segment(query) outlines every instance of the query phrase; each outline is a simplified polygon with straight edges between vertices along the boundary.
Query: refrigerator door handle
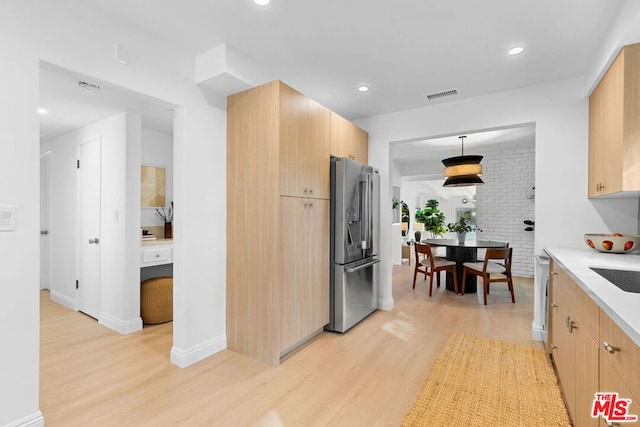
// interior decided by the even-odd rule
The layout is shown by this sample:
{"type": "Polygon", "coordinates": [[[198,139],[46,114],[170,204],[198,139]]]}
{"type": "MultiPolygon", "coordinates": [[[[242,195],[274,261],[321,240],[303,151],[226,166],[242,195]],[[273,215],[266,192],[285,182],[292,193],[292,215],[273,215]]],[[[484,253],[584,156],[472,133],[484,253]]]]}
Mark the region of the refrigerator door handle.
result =
{"type": "Polygon", "coordinates": [[[363,205],[363,211],[362,213],[363,217],[361,222],[363,229],[361,249],[365,252],[369,246],[369,242],[370,212],[370,175],[366,172],[365,177],[364,185],[365,187],[363,205]]]}
{"type": "Polygon", "coordinates": [[[371,252],[373,248],[373,214],[374,210],[373,201],[373,182],[374,182],[372,173],[368,173],[367,176],[368,205],[367,234],[368,239],[367,248],[371,252]]]}
{"type": "Polygon", "coordinates": [[[369,267],[380,262],[380,261],[381,260],[377,259],[372,261],[365,264],[360,265],[356,267],[345,268],[345,272],[350,273],[352,273],[369,267]]]}

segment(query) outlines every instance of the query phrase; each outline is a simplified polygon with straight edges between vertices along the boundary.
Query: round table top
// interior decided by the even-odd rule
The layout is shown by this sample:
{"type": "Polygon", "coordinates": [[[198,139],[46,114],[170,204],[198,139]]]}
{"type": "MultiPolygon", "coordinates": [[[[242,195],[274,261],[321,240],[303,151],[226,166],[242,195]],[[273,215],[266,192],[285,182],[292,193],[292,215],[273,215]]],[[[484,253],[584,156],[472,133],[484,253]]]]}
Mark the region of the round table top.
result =
{"type": "Polygon", "coordinates": [[[499,242],[484,240],[465,240],[465,242],[461,243],[456,239],[423,239],[420,243],[425,243],[434,246],[457,247],[464,248],[502,248],[506,246],[506,242],[499,242]]]}

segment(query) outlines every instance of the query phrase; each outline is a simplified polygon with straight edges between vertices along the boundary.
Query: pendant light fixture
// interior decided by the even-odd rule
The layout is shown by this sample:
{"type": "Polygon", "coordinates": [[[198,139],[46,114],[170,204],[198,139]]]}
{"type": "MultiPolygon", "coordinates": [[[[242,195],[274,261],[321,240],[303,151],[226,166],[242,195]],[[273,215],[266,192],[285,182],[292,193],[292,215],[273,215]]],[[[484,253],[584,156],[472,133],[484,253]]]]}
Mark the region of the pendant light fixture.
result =
{"type": "Polygon", "coordinates": [[[482,165],[479,165],[484,156],[476,155],[464,155],[464,139],[467,136],[460,136],[462,148],[461,156],[447,158],[441,161],[445,167],[445,174],[446,180],[442,186],[449,187],[468,186],[484,184],[484,182],[479,175],[482,174],[482,165]]]}

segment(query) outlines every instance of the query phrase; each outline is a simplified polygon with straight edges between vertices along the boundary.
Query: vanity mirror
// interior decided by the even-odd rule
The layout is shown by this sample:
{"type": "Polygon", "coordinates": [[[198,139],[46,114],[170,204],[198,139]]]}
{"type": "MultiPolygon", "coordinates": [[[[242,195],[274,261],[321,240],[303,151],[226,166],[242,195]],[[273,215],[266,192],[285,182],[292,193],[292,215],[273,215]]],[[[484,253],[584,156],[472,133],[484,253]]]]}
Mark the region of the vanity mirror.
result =
{"type": "Polygon", "coordinates": [[[149,166],[142,165],[141,168],[141,207],[161,208],[165,206],[165,168],[161,167],[149,166]]]}

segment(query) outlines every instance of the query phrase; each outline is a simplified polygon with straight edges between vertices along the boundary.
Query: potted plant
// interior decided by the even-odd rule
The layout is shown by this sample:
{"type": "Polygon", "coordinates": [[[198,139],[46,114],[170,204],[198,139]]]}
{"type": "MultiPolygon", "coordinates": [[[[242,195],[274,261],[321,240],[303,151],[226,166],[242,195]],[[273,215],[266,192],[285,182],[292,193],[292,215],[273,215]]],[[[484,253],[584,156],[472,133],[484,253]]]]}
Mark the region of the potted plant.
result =
{"type": "Polygon", "coordinates": [[[164,238],[172,238],[172,224],[174,211],[173,209],[174,205],[172,200],[170,207],[166,208],[160,208],[155,210],[156,215],[164,224],[164,238]]]}
{"type": "Polygon", "coordinates": [[[451,232],[456,232],[459,243],[464,243],[466,238],[466,233],[472,231],[472,228],[468,221],[463,217],[460,217],[455,223],[451,223],[447,224],[447,230],[451,232]]]}
{"type": "Polygon", "coordinates": [[[415,214],[416,222],[424,224],[424,231],[430,233],[430,237],[433,238],[444,235],[446,231],[445,224],[445,214],[438,209],[439,202],[435,199],[431,199],[426,202],[424,210],[417,209],[415,214]]]}

